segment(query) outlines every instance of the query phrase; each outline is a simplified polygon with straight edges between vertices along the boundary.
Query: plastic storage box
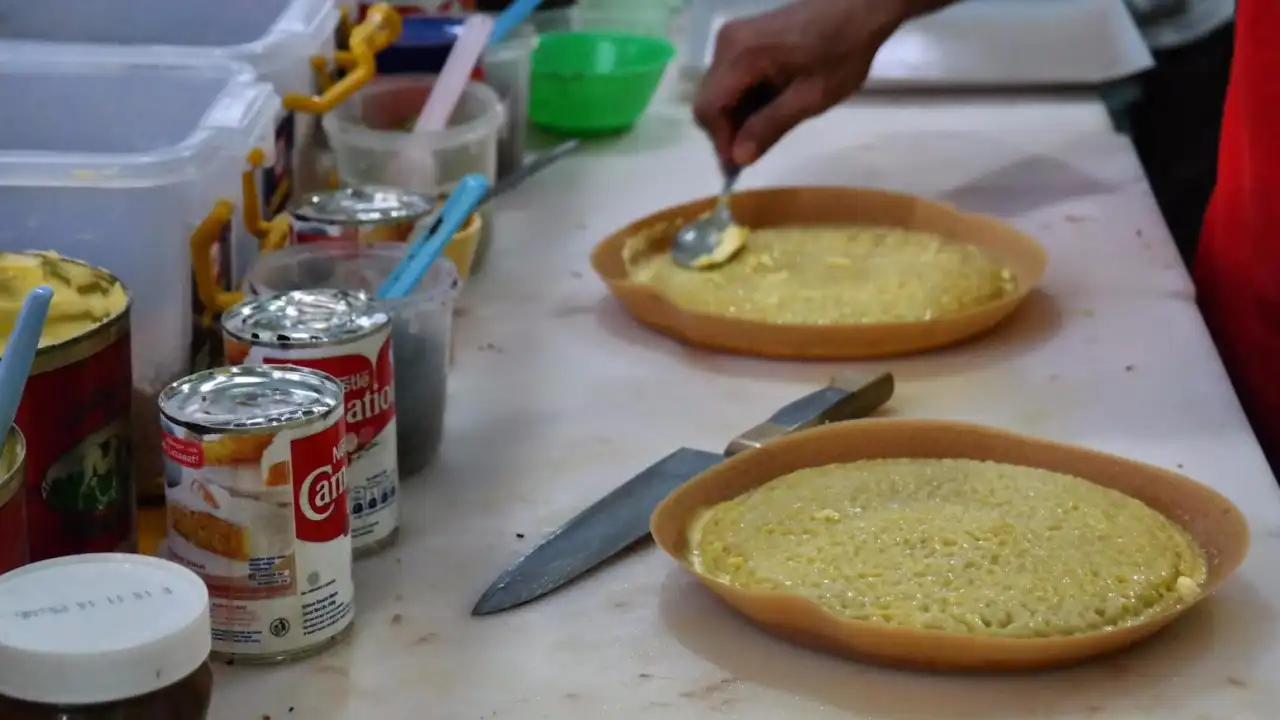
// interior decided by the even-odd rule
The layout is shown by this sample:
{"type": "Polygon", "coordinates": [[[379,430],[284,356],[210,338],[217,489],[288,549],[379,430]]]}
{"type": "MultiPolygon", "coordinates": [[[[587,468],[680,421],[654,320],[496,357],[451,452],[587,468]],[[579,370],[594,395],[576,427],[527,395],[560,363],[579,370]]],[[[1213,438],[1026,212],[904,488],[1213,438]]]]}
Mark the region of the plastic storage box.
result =
{"type": "MultiPolygon", "coordinates": [[[[45,58],[64,51],[80,58],[106,60],[240,60],[250,65],[284,97],[291,111],[280,117],[275,135],[280,157],[290,159],[264,171],[260,184],[266,213],[273,216],[284,209],[300,176],[309,166],[304,151],[310,147],[316,126],[315,113],[327,110],[333,99],[372,77],[372,59],[366,72],[349,72],[344,86],[330,88],[320,106],[299,110],[318,91],[312,57],[333,58],[340,13],[336,0],[15,0],[0,0],[0,39],[15,49],[28,49],[45,58]]],[[[374,26],[379,27],[373,52],[389,43],[399,31],[399,17],[393,13],[377,13],[369,15],[366,37],[374,26]]]]}
{"type": "Polygon", "coordinates": [[[193,300],[191,237],[202,223],[225,239],[219,255],[225,276],[234,264],[243,273],[256,256],[257,239],[245,231],[242,221],[242,178],[248,153],[256,147],[269,151],[280,99],[246,64],[224,61],[137,63],[73,57],[71,52],[39,58],[0,47],[0,91],[13,100],[0,116],[0,250],[48,249],[107,268],[121,278],[131,293],[134,390],[145,397],[134,403],[135,457],[153,460],[158,478],[160,453],[154,395],[191,368],[193,300]],[[219,208],[230,222],[223,233],[217,218],[219,208]]]}

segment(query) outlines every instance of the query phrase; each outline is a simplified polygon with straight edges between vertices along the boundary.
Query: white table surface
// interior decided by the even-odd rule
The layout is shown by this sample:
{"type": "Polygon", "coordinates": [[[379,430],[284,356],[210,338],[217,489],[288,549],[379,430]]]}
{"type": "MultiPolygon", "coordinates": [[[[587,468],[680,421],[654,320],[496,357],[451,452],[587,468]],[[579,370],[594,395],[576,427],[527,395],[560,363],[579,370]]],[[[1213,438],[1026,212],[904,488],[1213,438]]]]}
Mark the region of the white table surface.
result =
{"type": "Polygon", "coordinates": [[[684,348],[633,324],[588,267],[588,250],[603,236],[640,215],[716,190],[719,181],[708,148],[679,104],[655,108],[633,135],[589,147],[503,200],[496,212],[496,243],[485,271],[467,290],[459,320],[443,459],[428,477],[410,481],[403,492],[404,532],[400,546],[357,565],[358,629],[353,641],[312,660],[278,668],[218,668],[213,720],[548,718],[916,719],[1138,718],[1227,720],[1276,717],[1280,691],[1280,494],[1238,406],[1195,306],[1191,287],[1127,141],[1111,133],[1101,106],[1091,99],[1030,98],[983,101],[954,96],[935,101],[876,98],[836,110],[799,130],[744,176],[744,186],[839,183],[903,189],[999,215],[1039,237],[1052,254],[1044,286],[1008,324],[974,344],[886,364],[899,378],[894,415],[974,420],[1114,452],[1183,471],[1223,491],[1247,513],[1255,535],[1251,559],[1216,596],[1159,636],[1126,654],[1069,671],[1018,677],[958,677],[883,670],[787,646],[735,616],[655,549],[643,550],[534,604],[489,618],[470,618],[469,608],[495,576],[549,530],[680,444],[712,449],[850,364],[798,364],[725,357],[684,348]]]}

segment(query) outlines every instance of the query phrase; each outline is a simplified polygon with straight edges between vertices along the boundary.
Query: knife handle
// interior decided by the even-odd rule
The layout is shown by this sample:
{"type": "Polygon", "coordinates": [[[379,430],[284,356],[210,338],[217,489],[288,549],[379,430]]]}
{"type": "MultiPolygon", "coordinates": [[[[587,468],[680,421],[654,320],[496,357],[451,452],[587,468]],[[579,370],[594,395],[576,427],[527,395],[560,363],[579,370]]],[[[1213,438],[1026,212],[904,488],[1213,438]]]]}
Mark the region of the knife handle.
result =
{"type": "Polygon", "coordinates": [[[828,385],[780,408],[766,421],[738,435],[726,447],[724,454],[730,456],[746,450],[758,448],[768,442],[797,431],[824,424],[866,417],[888,402],[894,391],[894,379],[891,373],[886,372],[873,375],[859,374],[845,374],[834,377],[828,385]]]}

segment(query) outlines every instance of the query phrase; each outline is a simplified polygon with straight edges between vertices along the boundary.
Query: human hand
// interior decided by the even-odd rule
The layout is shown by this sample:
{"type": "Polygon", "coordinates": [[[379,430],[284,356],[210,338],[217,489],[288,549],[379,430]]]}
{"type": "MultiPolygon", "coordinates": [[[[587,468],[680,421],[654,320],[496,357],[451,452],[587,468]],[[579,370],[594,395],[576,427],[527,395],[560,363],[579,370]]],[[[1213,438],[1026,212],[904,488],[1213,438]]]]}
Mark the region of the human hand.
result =
{"type": "Polygon", "coordinates": [[[718,155],[725,168],[752,164],[795,125],[830,108],[861,87],[866,78],[875,53],[900,23],[910,16],[920,0],[800,0],[763,15],[730,21],[721,28],[716,43],[714,57],[700,88],[694,106],[695,117],[713,141],[718,155]]]}

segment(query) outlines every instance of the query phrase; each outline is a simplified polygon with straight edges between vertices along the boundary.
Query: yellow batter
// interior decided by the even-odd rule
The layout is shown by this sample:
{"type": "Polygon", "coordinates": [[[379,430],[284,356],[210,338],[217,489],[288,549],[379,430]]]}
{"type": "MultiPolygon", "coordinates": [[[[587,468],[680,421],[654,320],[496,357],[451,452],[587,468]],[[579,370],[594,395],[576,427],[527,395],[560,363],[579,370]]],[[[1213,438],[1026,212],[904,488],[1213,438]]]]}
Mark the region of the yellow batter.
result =
{"type": "Polygon", "coordinates": [[[884,459],[806,469],[779,478],[751,492],[703,511],[690,528],[690,558],[699,573],[745,588],[783,591],[803,595],[840,616],[903,627],[1021,638],[1082,634],[1132,624],[1197,597],[1208,573],[1204,554],[1181,527],[1137,500],[1079,478],[1038,469],[972,460],[884,459]]]}
{"type": "Polygon", "coordinates": [[[41,346],[57,343],[74,337],[118,315],[127,306],[127,296],[121,284],[102,272],[80,263],[67,260],[52,252],[32,252],[22,253],[0,252],[0,354],[4,350],[22,304],[29,291],[38,285],[45,284],[53,288],[54,293],[41,339],[41,346]]]}
{"type": "Polygon", "coordinates": [[[978,249],[928,232],[885,227],[831,226],[761,228],[739,233],[716,250],[738,255],[729,263],[708,256],[705,269],[680,268],[667,252],[653,250],[651,233],[629,239],[624,252],[630,279],[654,287],[675,304],[687,310],[781,324],[844,324],[910,322],[936,319],[992,303],[1018,291],[1014,273],[983,255],[978,249]]]}

